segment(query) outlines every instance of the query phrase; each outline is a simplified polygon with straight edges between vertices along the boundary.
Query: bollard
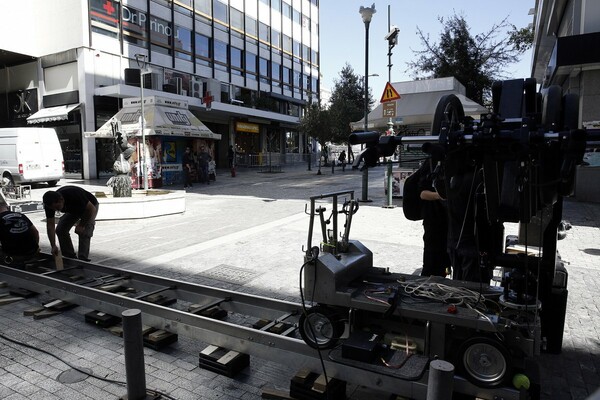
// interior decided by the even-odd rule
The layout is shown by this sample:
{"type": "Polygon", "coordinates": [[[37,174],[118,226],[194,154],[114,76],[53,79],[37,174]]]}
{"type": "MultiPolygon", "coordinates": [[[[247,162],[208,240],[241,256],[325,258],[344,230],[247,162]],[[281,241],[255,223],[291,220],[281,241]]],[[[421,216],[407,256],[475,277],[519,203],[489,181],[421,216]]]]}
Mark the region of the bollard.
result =
{"type": "Polygon", "coordinates": [[[146,387],[142,329],[142,324],[141,311],[138,309],[129,309],[122,312],[122,320],[124,344],[125,365],[127,386],[127,400],[139,400],[146,399],[146,387]]]}
{"type": "Polygon", "coordinates": [[[452,398],[453,388],[454,367],[451,363],[441,360],[435,360],[430,363],[429,374],[427,389],[427,395],[426,400],[444,400],[452,398]]]}
{"type": "Polygon", "coordinates": [[[387,189],[388,187],[387,194],[387,205],[388,209],[393,207],[392,203],[393,181],[393,172],[392,163],[390,160],[387,166],[387,189]]]}
{"type": "Polygon", "coordinates": [[[331,170],[332,174],[334,174],[335,162],[336,161],[332,161],[331,170]]]}
{"type": "Polygon", "coordinates": [[[365,167],[362,174],[362,198],[358,201],[365,202],[371,202],[372,200],[368,198],[368,168],[365,167]]]}

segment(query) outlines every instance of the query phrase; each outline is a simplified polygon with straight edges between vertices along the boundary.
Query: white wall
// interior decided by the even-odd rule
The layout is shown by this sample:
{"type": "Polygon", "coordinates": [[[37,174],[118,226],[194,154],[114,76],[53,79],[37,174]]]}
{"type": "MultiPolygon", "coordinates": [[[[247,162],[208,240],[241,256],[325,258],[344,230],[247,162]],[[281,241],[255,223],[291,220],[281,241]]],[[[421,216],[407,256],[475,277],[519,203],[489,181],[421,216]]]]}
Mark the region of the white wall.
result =
{"type": "Polygon", "coordinates": [[[87,1],[77,0],[20,0],[9,5],[4,3],[0,15],[0,48],[17,53],[38,57],[88,45],[87,8],[87,1]]]}

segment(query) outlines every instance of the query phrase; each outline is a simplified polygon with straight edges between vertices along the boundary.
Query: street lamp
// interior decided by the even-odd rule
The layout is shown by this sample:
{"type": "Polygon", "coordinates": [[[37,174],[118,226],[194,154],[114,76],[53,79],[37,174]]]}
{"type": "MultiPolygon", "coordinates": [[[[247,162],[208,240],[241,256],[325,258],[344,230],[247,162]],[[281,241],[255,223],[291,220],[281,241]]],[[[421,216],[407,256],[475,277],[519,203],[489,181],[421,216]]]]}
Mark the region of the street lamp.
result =
{"type": "MultiPolygon", "coordinates": [[[[369,104],[368,91],[368,79],[369,75],[368,71],[369,41],[369,26],[374,13],[376,12],[374,2],[371,7],[360,7],[359,12],[365,25],[365,58],[364,91],[364,131],[368,132],[368,108],[369,104]]],[[[362,196],[361,201],[365,202],[369,202],[368,195],[368,168],[363,168],[362,187],[362,196]]]]}
{"type": "Polygon", "coordinates": [[[145,191],[149,190],[148,189],[148,175],[146,169],[146,159],[145,155],[146,151],[145,130],[144,107],[144,96],[143,92],[144,84],[144,74],[148,72],[145,71],[146,65],[146,55],[140,54],[135,54],[136,63],[140,69],[140,84],[141,96],[140,100],[141,106],[141,118],[140,125],[142,133],[142,145],[138,154],[138,163],[141,163],[140,171],[143,177],[143,186],[145,191]]]}

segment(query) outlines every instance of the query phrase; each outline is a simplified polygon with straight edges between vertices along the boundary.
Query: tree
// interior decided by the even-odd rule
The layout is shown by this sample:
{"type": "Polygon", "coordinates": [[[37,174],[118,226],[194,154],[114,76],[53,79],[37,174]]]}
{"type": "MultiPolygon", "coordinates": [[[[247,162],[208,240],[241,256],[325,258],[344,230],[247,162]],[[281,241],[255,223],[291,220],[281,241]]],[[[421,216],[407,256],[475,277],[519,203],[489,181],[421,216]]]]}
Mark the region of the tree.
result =
{"type": "Polygon", "coordinates": [[[491,85],[494,81],[507,78],[502,72],[504,67],[518,61],[520,55],[532,45],[533,34],[532,30],[527,28],[519,30],[507,22],[507,17],[499,23],[495,24],[486,32],[472,36],[468,25],[463,15],[454,15],[447,19],[438,18],[443,27],[438,43],[432,41],[421,29],[417,27],[417,32],[424,46],[423,50],[412,51],[418,56],[416,60],[408,63],[409,69],[414,70],[416,79],[449,77],[453,76],[466,86],[466,96],[481,104],[489,103],[491,85]],[[508,34],[509,38],[499,37],[501,33],[510,27],[508,34]]]}
{"type": "Polygon", "coordinates": [[[329,111],[323,108],[320,103],[311,103],[307,107],[305,113],[300,122],[299,130],[307,135],[307,136],[315,138],[321,146],[325,146],[328,141],[332,140],[332,135],[329,111]]]}
{"type": "MultiPolygon", "coordinates": [[[[347,63],[339,74],[340,79],[335,81],[334,88],[331,95],[329,111],[331,116],[331,125],[333,133],[333,142],[338,143],[346,143],[351,132],[350,123],[360,120],[364,115],[364,77],[355,74],[353,68],[347,63]]],[[[371,107],[374,102],[369,89],[368,96],[368,110],[370,111],[371,107]]]]}

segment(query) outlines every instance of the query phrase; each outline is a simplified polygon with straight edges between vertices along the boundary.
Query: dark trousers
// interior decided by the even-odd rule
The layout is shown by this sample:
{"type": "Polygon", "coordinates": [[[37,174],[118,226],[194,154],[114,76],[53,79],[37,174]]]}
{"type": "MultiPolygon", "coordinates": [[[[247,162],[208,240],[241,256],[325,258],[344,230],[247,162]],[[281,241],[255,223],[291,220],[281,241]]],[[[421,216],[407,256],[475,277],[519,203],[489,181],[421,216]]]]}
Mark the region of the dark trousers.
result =
{"type": "Polygon", "coordinates": [[[79,235],[78,251],[76,255],[73,245],[69,231],[70,231],[73,226],[77,224],[80,218],[74,215],[66,213],[60,218],[56,228],[56,234],[58,238],[62,254],[66,257],[75,258],[76,256],[81,259],[85,259],[89,258],[90,246],[91,240],[95,227],[95,220],[89,221],[85,226],[85,231],[79,235]]]}

